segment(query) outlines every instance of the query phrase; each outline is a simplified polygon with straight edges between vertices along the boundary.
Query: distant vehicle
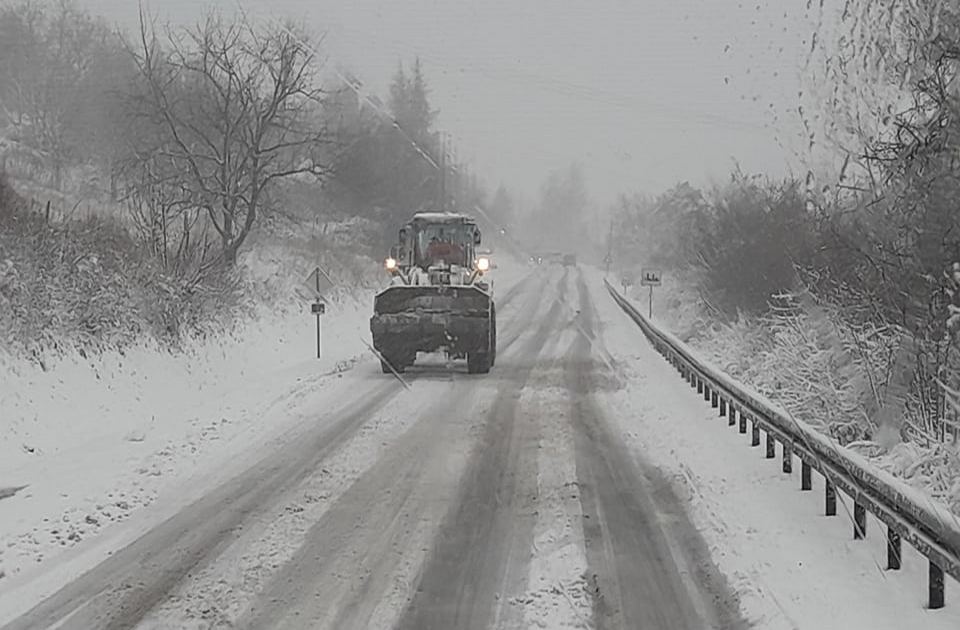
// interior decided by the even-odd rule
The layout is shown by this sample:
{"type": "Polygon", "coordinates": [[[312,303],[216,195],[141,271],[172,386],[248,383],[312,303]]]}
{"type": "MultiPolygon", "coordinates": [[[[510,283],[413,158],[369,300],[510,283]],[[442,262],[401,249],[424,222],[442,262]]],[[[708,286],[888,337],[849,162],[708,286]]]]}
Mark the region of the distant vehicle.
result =
{"type": "Polygon", "coordinates": [[[552,264],[563,264],[563,254],[560,252],[551,252],[549,255],[549,262],[552,264]]]}
{"type": "Polygon", "coordinates": [[[576,266],[577,262],[575,254],[567,254],[563,256],[563,262],[562,260],[564,266],[576,266]]]}
{"type": "Polygon", "coordinates": [[[380,355],[383,372],[402,372],[414,363],[418,352],[445,351],[451,359],[466,358],[469,373],[487,373],[494,364],[496,356],[496,314],[491,283],[484,277],[491,267],[491,259],[478,253],[482,236],[473,218],[453,213],[417,213],[399,232],[399,241],[384,264],[393,277],[391,285],[376,295],[370,324],[374,347],[380,355]]]}

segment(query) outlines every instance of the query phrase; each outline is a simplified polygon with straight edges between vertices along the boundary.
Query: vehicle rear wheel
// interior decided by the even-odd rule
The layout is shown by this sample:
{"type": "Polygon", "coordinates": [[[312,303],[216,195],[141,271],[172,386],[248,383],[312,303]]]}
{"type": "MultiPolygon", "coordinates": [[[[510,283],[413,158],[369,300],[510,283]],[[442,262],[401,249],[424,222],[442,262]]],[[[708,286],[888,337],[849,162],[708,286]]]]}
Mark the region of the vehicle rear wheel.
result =
{"type": "Polygon", "coordinates": [[[403,373],[408,365],[392,357],[384,355],[381,359],[381,368],[383,373],[403,373]]]}
{"type": "Polygon", "coordinates": [[[491,354],[488,352],[470,352],[467,357],[468,367],[468,373],[473,374],[484,374],[490,372],[491,362],[491,354]]]}
{"type": "Polygon", "coordinates": [[[497,351],[497,335],[496,326],[495,311],[492,311],[491,320],[490,362],[490,366],[493,367],[495,363],[497,351]]]}

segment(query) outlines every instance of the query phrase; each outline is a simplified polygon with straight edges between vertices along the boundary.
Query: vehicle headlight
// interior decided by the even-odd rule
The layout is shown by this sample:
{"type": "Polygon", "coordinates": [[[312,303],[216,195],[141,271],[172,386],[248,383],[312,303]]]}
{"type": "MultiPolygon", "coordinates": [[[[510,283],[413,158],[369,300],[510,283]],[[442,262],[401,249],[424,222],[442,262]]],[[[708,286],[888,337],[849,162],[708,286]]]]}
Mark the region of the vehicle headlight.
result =
{"type": "Polygon", "coordinates": [[[389,256],[385,261],[385,267],[388,271],[392,271],[396,270],[397,266],[397,260],[389,256]]]}
{"type": "Polygon", "coordinates": [[[478,271],[484,272],[488,271],[490,267],[490,260],[485,257],[481,257],[476,260],[476,267],[478,271]]]}

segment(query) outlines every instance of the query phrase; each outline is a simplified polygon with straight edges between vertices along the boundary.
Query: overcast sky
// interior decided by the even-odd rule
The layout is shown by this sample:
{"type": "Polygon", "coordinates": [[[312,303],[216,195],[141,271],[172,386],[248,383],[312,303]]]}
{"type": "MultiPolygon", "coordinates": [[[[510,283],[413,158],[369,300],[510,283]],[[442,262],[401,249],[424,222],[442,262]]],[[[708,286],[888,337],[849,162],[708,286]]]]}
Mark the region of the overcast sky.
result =
{"type": "MultiPolygon", "coordinates": [[[[578,160],[585,168],[590,197],[596,203],[607,203],[622,192],[657,192],[683,179],[699,184],[726,178],[736,158],[745,170],[781,175],[796,166],[798,124],[795,114],[803,61],[813,26],[803,14],[805,2],[778,0],[395,0],[242,0],[244,8],[253,16],[294,16],[326,36],[326,51],[332,62],[349,68],[382,95],[400,60],[421,56],[439,117],[438,125],[458,138],[460,151],[491,186],[501,182],[533,199],[547,172],[578,160]]],[[[136,0],[85,0],[93,11],[130,28],[136,23],[136,0]]],[[[153,0],[148,9],[175,22],[193,22],[202,11],[202,4],[185,0],[153,0]]],[[[217,3],[228,11],[238,7],[236,0],[217,3]]]]}

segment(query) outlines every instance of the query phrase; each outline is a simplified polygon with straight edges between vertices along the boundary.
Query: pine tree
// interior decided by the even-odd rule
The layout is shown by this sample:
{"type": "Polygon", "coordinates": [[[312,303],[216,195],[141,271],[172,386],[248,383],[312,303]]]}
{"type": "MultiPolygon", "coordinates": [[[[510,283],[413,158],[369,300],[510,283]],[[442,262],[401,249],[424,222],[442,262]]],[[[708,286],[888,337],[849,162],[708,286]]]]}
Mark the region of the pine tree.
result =
{"type": "Polygon", "coordinates": [[[399,62],[397,71],[390,86],[390,90],[389,107],[394,119],[403,124],[404,121],[409,118],[408,113],[409,95],[410,89],[408,80],[402,62],[399,62]]]}
{"type": "Polygon", "coordinates": [[[407,104],[408,126],[408,130],[415,138],[424,139],[428,137],[436,112],[431,110],[428,98],[428,89],[423,74],[420,59],[416,58],[413,71],[413,77],[409,85],[408,100],[407,104]]]}

